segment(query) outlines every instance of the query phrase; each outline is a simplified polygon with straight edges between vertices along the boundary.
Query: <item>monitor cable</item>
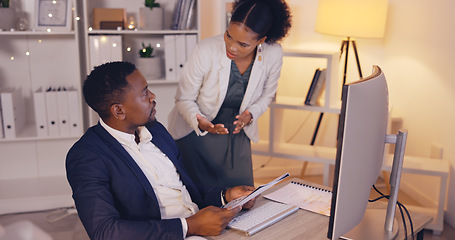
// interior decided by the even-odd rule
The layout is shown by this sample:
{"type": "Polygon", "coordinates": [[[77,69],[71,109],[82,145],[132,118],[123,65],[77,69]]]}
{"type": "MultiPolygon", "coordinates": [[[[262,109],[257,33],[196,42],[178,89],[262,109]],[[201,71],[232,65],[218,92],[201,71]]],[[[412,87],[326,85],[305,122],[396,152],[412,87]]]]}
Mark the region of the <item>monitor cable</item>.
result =
{"type": "MultiPolygon", "coordinates": [[[[402,218],[403,226],[404,226],[405,240],[407,240],[407,235],[408,237],[407,230],[407,226],[404,215],[403,210],[405,211],[409,221],[410,225],[412,238],[413,240],[415,239],[414,232],[413,223],[409,212],[405,206],[401,203],[398,201],[397,200],[397,204],[399,207],[400,213],[402,218]]],[[[381,196],[375,199],[369,200],[367,201],[371,202],[375,202],[379,200],[384,198],[389,199],[390,195],[385,195],[380,191],[377,189],[375,185],[373,185],[373,189],[381,196]]]]}

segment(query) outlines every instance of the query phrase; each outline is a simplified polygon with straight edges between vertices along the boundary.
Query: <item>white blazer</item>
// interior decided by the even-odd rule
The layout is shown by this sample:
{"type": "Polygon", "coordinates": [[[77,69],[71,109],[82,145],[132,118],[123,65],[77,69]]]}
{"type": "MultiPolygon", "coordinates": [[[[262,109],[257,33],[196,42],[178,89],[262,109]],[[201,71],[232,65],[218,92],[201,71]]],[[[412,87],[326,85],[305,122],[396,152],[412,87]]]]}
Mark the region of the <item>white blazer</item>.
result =
{"type": "MultiPolygon", "coordinates": [[[[221,106],[225,98],[228,87],[230,73],[231,61],[226,55],[226,50],[223,34],[200,41],[193,50],[183,70],[175,98],[176,103],[174,108],[169,115],[169,130],[174,139],[179,139],[194,131],[199,137],[204,135],[208,132],[203,132],[199,129],[196,114],[201,114],[211,121],[216,117],[221,106]]],[[[244,128],[246,135],[254,142],[259,142],[259,137],[257,120],[267,109],[275,95],[283,61],[283,51],[279,44],[264,44],[262,46],[262,61],[258,61],[258,52],[256,55],[247,87],[240,109],[240,113],[246,110],[250,111],[254,119],[252,124],[244,128]]]]}

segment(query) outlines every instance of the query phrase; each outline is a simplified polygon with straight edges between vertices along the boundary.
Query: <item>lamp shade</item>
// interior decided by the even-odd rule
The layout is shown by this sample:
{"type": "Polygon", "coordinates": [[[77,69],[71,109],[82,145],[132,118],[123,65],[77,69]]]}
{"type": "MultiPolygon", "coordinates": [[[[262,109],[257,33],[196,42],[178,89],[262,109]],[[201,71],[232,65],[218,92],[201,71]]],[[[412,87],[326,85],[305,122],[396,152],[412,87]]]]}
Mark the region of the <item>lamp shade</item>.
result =
{"type": "Polygon", "coordinates": [[[315,31],[324,34],[348,37],[373,38],[382,38],[384,35],[387,13],[388,0],[319,0],[318,5],[316,24],[315,31]]]}

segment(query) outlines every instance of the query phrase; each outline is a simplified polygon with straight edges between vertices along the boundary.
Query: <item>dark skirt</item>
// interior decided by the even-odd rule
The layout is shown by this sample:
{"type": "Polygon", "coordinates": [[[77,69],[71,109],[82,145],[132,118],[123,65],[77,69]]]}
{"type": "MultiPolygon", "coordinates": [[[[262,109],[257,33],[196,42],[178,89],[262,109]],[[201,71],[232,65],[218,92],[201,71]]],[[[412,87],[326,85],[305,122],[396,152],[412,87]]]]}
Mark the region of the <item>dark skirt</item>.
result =
{"type": "Polygon", "coordinates": [[[253,178],[251,148],[251,144],[250,140],[242,130],[237,134],[232,134],[235,128],[233,124],[236,115],[238,115],[238,110],[229,108],[221,108],[217,116],[212,122],[213,124],[222,123],[228,128],[230,134],[222,135],[208,133],[206,136],[197,136],[194,131],[183,138],[176,141],[180,149],[184,164],[190,175],[195,182],[208,186],[229,187],[241,185],[245,185],[254,186],[253,178]]]}

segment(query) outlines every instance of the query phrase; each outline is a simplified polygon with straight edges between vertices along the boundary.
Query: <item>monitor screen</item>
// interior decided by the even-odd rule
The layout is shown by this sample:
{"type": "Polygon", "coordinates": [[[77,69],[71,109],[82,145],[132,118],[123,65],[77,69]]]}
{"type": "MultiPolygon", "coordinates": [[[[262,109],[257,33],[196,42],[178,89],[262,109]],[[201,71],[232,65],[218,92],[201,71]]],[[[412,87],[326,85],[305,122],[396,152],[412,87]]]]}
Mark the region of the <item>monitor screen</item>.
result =
{"type": "MultiPolygon", "coordinates": [[[[383,73],[379,67],[373,66],[373,74],[356,82],[343,85],[342,98],[342,104],[337,137],[337,150],[333,186],[333,191],[329,224],[328,238],[337,239],[351,230],[362,220],[366,210],[371,188],[375,183],[382,167],[387,132],[388,116],[388,90],[386,80],[383,73]]],[[[384,225],[379,225],[378,228],[384,228],[384,225]]]]}

